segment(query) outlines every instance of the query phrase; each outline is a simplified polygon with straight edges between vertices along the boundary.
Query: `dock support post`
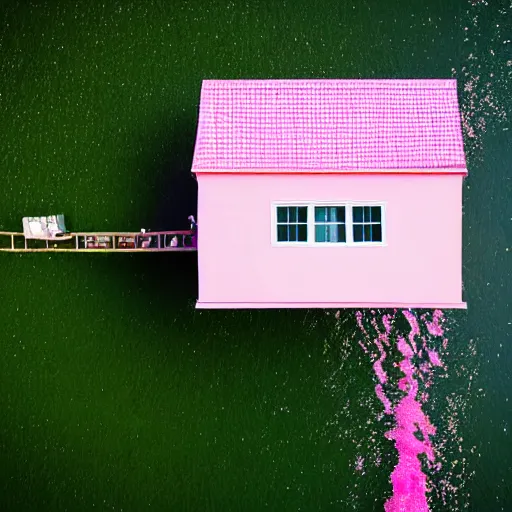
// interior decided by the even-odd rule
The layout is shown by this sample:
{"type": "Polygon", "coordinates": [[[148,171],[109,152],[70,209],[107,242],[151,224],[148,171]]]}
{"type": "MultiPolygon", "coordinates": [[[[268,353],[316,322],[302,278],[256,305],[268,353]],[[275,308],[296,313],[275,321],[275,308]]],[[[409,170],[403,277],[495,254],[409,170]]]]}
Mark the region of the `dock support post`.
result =
{"type": "Polygon", "coordinates": [[[80,249],[79,248],[79,238],[77,234],[75,237],[75,242],[76,250],[80,249]]]}
{"type": "Polygon", "coordinates": [[[11,247],[14,251],[14,235],[11,235],[11,247]]]}
{"type": "Polygon", "coordinates": [[[24,247],[26,251],[28,247],[27,246],[27,240],[24,236],[24,247]]]}

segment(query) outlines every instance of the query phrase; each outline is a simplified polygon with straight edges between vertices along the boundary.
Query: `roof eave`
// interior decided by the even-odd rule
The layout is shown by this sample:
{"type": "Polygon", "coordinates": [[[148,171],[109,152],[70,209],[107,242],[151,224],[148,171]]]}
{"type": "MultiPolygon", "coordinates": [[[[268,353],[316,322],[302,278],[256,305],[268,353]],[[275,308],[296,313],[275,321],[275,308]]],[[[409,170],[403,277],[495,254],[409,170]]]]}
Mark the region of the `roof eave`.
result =
{"type": "Polygon", "coordinates": [[[466,167],[421,168],[402,169],[398,168],[383,169],[379,168],[371,169],[302,169],[304,170],[289,168],[235,168],[215,168],[192,168],[192,174],[408,174],[467,175],[468,171],[466,167]]]}

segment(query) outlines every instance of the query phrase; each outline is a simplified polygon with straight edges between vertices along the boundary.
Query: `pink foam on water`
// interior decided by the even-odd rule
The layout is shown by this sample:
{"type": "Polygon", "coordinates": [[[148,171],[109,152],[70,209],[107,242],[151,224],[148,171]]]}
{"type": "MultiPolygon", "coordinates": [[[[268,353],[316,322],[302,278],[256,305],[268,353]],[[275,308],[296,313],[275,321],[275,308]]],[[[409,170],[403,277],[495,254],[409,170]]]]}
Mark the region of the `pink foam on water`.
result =
{"type": "Polygon", "coordinates": [[[401,353],[405,356],[406,360],[410,360],[414,354],[415,351],[410,347],[402,337],[400,337],[398,343],[398,348],[401,353]]]}
{"type": "Polygon", "coordinates": [[[375,391],[377,396],[383,404],[384,405],[384,409],[386,414],[392,414],[392,406],[391,402],[387,397],[384,392],[381,384],[377,384],[375,388],[375,391]]]}
{"type": "Polygon", "coordinates": [[[425,324],[430,334],[437,336],[442,336],[444,332],[442,326],[438,323],[443,317],[442,310],[434,310],[432,322],[426,321],[425,320],[425,324]]]}
{"type": "MultiPolygon", "coordinates": [[[[391,319],[390,315],[385,315],[382,317],[382,321],[386,331],[388,334],[391,332],[391,324],[390,319],[391,319]]],[[[389,346],[389,343],[388,344],[389,346]]]]}
{"type": "MultiPolygon", "coordinates": [[[[373,368],[379,380],[382,384],[386,383],[387,379],[387,373],[383,370],[382,365],[386,357],[386,354],[380,339],[378,339],[374,341],[377,346],[380,353],[380,358],[374,363],[373,368]]],[[[380,335],[381,340],[388,337],[380,335]]]]}
{"type": "Polygon", "coordinates": [[[442,361],[440,360],[438,355],[436,351],[432,350],[428,350],[428,355],[431,363],[435,366],[442,366],[442,361]]]}
{"type": "MultiPolygon", "coordinates": [[[[420,335],[420,328],[415,315],[409,311],[402,311],[411,327],[407,340],[403,337],[398,337],[397,346],[403,358],[398,365],[404,376],[398,381],[398,388],[405,393],[395,408],[384,392],[383,386],[388,380],[382,365],[386,357],[385,345],[390,346],[388,337],[392,328],[390,315],[383,315],[382,322],[385,328],[385,333],[380,333],[376,321],[371,321],[379,336],[374,341],[380,354],[379,359],[372,365],[379,382],[375,388],[376,395],[382,403],[386,414],[394,414],[396,426],[385,434],[386,438],[394,441],[398,454],[398,463],[391,475],[393,495],[385,504],[385,512],[429,512],[426,495],[427,489],[427,477],[423,472],[418,455],[425,453],[430,462],[434,462],[434,453],[430,437],[436,434],[436,430],[420,407],[428,398],[428,394],[423,391],[418,399],[418,383],[416,376],[421,378],[425,387],[431,384],[431,366],[443,366],[436,351],[428,349],[425,337],[422,338],[423,348],[418,352],[415,337],[420,335]],[[413,361],[413,357],[419,358],[417,365],[413,361]],[[429,362],[421,358],[428,355],[429,362]],[[417,439],[417,433],[421,439],[417,439]]],[[[424,321],[430,335],[440,336],[444,333],[439,323],[442,318],[442,312],[436,309],[431,322],[424,321]]],[[[363,325],[361,312],[356,312],[357,322],[368,343],[370,338],[363,325]]],[[[360,342],[367,354],[369,349],[360,342]]],[[[447,344],[443,340],[443,348],[447,344]]]]}
{"type": "Polygon", "coordinates": [[[361,330],[365,336],[366,337],[368,337],[368,334],[365,329],[362,323],[362,319],[363,315],[361,311],[357,311],[355,314],[358,325],[361,330]]]}
{"type": "MultiPolygon", "coordinates": [[[[386,357],[386,353],[383,344],[389,346],[388,334],[391,329],[391,327],[388,315],[384,315],[383,320],[386,332],[384,333],[379,333],[379,337],[374,341],[380,353],[380,358],[374,363],[373,368],[380,383],[375,386],[375,391],[377,396],[382,403],[386,414],[392,414],[392,404],[385,394],[382,385],[387,382],[387,375],[382,366],[383,363],[386,357]]],[[[362,313],[359,311],[357,317],[359,326],[363,329],[367,337],[369,337],[362,325],[362,313]]],[[[378,332],[378,327],[374,318],[372,324],[378,332]]],[[[364,346],[366,353],[369,351],[364,346]]]]}
{"type": "Polygon", "coordinates": [[[403,311],[404,316],[406,317],[409,322],[411,326],[411,331],[409,335],[409,341],[415,353],[417,352],[417,349],[416,344],[414,338],[415,336],[420,334],[420,330],[415,316],[409,311],[403,311]]]}
{"type": "MultiPolygon", "coordinates": [[[[400,401],[394,411],[397,426],[386,434],[387,439],[394,440],[399,457],[399,461],[391,475],[391,479],[393,487],[393,496],[385,504],[385,512],[429,512],[426,496],[426,477],[422,470],[418,455],[425,452],[430,461],[435,460],[429,436],[435,434],[435,427],[431,425],[427,417],[422,411],[420,402],[416,400],[419,385],[414,377],[414,366],[412,362],[413,351],[403,338],[399,338],[398,347],[404,358],[400,364],[400,368],[405,375],[399,382],[399,388],[407,393],[400,401]],[[423,441],[419,440],[414,434],[419,430],[423,437],[423,441]]],[[[416,332],[417,324],[411,322],[411,333],[416,332]]]]}

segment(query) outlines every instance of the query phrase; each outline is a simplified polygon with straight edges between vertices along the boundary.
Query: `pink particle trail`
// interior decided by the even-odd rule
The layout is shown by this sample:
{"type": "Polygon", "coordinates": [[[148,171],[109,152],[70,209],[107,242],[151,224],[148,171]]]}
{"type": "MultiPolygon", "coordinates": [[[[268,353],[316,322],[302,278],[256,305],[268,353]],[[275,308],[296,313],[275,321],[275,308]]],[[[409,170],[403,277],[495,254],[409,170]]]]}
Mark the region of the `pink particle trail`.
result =
{"type": "MultiPolygon", "coordinates": [[[[434,463],[434,452],[430,437],[435,435],[436,430],[422,410],[421,405],[429,396],[422,392],[422,400],[418,400],[418,381],[416,377],[420,377],[426,388],[431,384],[431,367],[443,365],[436,351],[427,349],[425,337],[422,338],[422,347],[419,351],[415,338],[420,336],[420,328],[416,317],[411,311],[402,311],[410,325],[410,332],[407,338],[398,336],[397,347],[403,358],[398,365],[404,376],[398,381],[398,388],[405,394],[394,407],[383,390],[383,386],[389,380],[382,366],[386,356],[385,346],[389,346],[389,336],[392,331],[391,318],[387,314],[381,319],[386,332],[379,332],[376,320],[371,322],[377,331],[377,337],[373,341],[378,351],[373,357],[381,356],[372,365],[379,382],[375,388],[377,396],[383,404],[385,413],[394,415],[396,426],[385,434],[386,438],[394,441],[398,454],[398,463],[390,476],[394,495],[384,504],[385,512],[429,512],[426,495],[427,489],[427,477],[423,472],[418,455],[425,453],[430,462],[434,463]],[[424,354],[429,359],[421,359],[424,354]]],[[[439,322],[442,320],[442,312],[436,309],[431,322],[425,321],[425,325],[429,333],[434,336],[443,336],[443,330],[439,322]]],[[[356,312],[356,318],[359,326],[365,336],[367,343],[371,345],[370,336],[363,326],[361,312],[356,312]]]]}

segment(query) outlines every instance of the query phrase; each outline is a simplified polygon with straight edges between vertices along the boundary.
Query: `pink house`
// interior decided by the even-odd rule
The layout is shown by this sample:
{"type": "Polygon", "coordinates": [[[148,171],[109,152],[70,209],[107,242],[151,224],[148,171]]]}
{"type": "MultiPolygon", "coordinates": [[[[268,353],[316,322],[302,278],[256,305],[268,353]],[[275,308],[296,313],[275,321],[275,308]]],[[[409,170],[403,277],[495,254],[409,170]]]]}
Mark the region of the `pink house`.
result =
{"type": "Polygon", "coordinates": [[[202,86],[197,137],[192,170],[198,180],[198,226],[199,308],[466,308],[462,295],[462,182],[467,173],[455,80],[205,80],[202,86]]]}

